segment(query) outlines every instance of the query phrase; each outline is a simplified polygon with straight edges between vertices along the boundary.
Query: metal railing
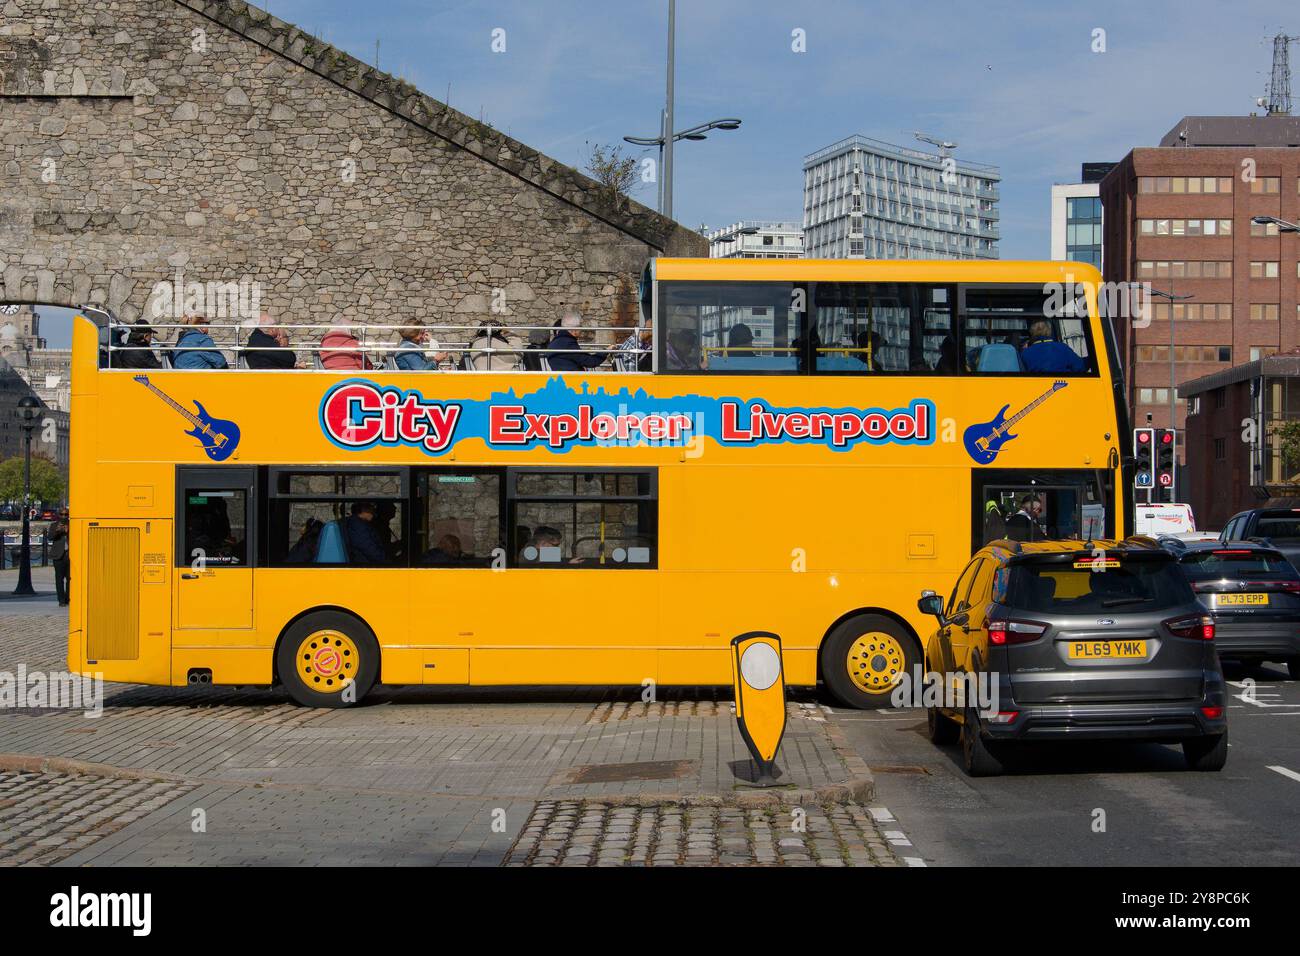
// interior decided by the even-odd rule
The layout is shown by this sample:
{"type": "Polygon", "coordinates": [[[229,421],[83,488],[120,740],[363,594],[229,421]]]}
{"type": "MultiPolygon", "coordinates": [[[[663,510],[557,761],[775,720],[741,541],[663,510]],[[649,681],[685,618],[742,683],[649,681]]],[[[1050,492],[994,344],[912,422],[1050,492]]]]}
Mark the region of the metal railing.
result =
{"type": "Polygon", "coordinates": [[[346,322],[261,324],[258,320],[202,322],[160,322],[147,319],[144,325],[111,319],[100,327],[100,366],[105,368],[138,371],[143,367],[132,359],[147,351],[158,364],[146,362],[145,368],[176,368],[176,357],[189,353],[219,353],[225,368],[289,369],[266,360],[275,353],[292,353],[294,370],[559,371],[636,372],[642,356],[653,356],[653,345],[642,344],[640,327],[583,327],[562,330],[553,325],[453,324],[430,325],[350,323],[346,322]],[[551,343],[561,330],[580,339],[604,333],[615,341],[572,348],[553,347],[551,343]],[[581,369],[571,369],[555,360],[565,355],[582,356],[581,369]],[[250,336],[258,330],[278,340],[274,343],[249,343],[250,336]],[[403,368],[398,359],[413,355],[425,368],[403,368]],[[147,328],[152,335],[149,342],[131,342],[131,335],[147,328]],[[188,330],[204,334],[209,341],[185,343],[188,330]],[[418,329],[418,338],[404,338],[401,333],[418,329]],[[587,364],[592,356],[602,356],[602,362],[587,364]]]}

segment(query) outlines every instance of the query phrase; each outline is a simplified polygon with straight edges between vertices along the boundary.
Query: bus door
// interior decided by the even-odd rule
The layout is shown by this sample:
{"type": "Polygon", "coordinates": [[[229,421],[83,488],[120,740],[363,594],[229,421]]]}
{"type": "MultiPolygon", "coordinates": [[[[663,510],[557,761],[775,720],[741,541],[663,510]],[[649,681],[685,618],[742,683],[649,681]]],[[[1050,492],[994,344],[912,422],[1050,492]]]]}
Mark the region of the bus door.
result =
{"type": "Polygon", "coordinates": [[[253,555],[252,532],[255,527],[255,468],[243,467],[178,468],[176,519],[176,627],[183,629],[251,629],[253,620],[253,555]]]}
{"type": "Polygon", "coordinates": [[[972,552],[998,538],[1021,541],[1104,538],[1114,533],[1114,519],[1108,473],[1096,470],[1074,469],[991,469],[974,471],[972,483],[972,552]]]}

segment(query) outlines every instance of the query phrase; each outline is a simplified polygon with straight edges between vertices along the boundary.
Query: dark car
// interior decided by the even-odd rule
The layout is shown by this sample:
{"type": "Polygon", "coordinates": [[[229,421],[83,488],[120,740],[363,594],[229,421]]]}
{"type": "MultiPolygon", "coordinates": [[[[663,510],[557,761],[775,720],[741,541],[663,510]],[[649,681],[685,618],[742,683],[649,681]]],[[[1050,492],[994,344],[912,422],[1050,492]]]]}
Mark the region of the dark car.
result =
{"type": "Polygon", "coordinates": [[[927,591],[918,603],[921,612],[936,615],[940,626],[926,643],[925,673],[940,675],[943,692],[926,702],[929,737],[937,744],[961,739],[964,765],[970,775],[996,774],[1014,744],[1031,741],[1121,739],[1181,744],[1189,768],[1219,771],[1227,759],[1226,689],[1216,650],[1214,619],[1199,602],[1170,552],[1148,538],[1122,541],[993,542],[974,556],[947,600],[927,591]],[[971,701],[971,689],[982,685],[996,695],[996,701],[971,701]]]}
{"type": "Polygon", "coordinates": [[[1219,537],[1220,544],[1238,541],[1253,540],[1278,550],[1294,564],[1300,565],[1300,508],[1270,508],[1266,507],[1243,512],[1233,516],[1225,525],[1219,537]]]}
{"type": "Polygon", "coordinates": [[[1226,544],[1195,544],[1172,550],[1202,604],[1213,614],[1216,624],[1216,644],[1221,658],[1253,663],[1267,660],[1286,663],[1292,679],[1300,679],[1300,574],[1280,550],[1252,542],[1230,542],[1226,544]]]}
{"type": "Polygon", "coordinates": [[[0,520],[18,520],[20,517],[20,511],[17,505],[10,504],[0,504],[0,520]]]}

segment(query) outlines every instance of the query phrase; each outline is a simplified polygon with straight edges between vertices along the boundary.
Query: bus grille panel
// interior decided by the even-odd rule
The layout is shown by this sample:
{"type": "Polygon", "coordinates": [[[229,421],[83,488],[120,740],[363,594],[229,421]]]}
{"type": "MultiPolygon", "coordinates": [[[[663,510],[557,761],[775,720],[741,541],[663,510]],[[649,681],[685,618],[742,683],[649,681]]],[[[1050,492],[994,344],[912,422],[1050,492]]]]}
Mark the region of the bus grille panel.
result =
{"type": "Polygon", "coordinates": [[[111,528],[93,527],[88,530],[87,619],[87,660],[135,660],[139,658],[139,583],[140,533],[139,528],[111,528]]]}

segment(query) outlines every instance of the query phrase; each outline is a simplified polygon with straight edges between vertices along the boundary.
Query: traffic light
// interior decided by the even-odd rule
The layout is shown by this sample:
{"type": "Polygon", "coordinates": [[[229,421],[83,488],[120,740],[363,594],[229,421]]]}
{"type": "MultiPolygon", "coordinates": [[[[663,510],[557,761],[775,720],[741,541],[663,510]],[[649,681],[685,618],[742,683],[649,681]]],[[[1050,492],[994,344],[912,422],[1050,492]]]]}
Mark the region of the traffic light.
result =
{"type": "Polygon", "coordinates": [[[1155,433],[1155,467],[1154,472],[1156,486],[1170,503],[1175,501],[1176,435],[1175,429],[1157,429],[1155,433]]]}
{"type": "Polygon", "coordinates": [[[1139,489],[1145,489],[1150,490],[1154,485],[1154,459],[1155,429],[1151,428],[1136,428],[1133,435],[1136,460],[1136,466],[1134,476],[1134,488],[1139,489]]]}

